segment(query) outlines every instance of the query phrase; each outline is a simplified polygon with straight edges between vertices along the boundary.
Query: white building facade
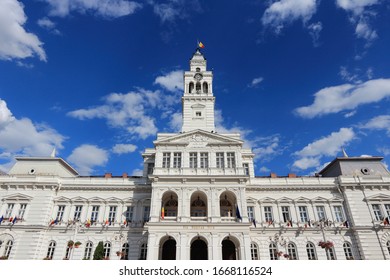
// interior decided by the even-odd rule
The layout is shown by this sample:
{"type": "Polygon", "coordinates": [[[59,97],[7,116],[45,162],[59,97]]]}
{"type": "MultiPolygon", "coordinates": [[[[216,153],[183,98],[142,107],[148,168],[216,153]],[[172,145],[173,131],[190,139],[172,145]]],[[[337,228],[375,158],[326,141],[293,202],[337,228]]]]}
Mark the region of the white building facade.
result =
{"type": "Polygon", "coordinates": [[[382,157],[338,157],[314,177],[298,177],[292,173],[282,178],[272,174],[268,177],[255,177],[252,150],[244,148],[239,134],[221,134],[215,131],[214,114],[213,75],[207,68],[206,59],[197,49],[190,61],[190,71],[184,72],[183,125],[180,133],[159,133],[153,147],[143,152],[144,174],[138,177],[104,175],[100,176],[82,176],[60,157],[19,158],[9,172],[0,176],[0,259],[92,259],[99,242],[103,247],[103,259],[156,260],[249,260],[270,259],[275,260],[390,259],[390,173],[382,163],[382,157]]]}

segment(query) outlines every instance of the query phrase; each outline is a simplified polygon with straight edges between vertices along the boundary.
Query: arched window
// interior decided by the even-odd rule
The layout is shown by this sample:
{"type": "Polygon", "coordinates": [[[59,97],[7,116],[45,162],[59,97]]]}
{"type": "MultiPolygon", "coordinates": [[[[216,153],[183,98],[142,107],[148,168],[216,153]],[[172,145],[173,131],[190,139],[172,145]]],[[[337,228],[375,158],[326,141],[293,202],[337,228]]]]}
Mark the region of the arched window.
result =
{"type": "Polygon", "coordinates": [[[329,258],[331,260],[336,260],[336,257],[334,247],[331,247],[325,250],[328,250],[329,258]]]}
{"type": "Polygon", "coordinates": [[[386,246],[389,254],[390,256],[390,240],[388,242],[387,240],[386,246]]]}
{"type": "Polygon", "coordinates": [[[294,243],[290,242],[288,244],[287,251],[288,249],[289,260],[298,260],[298,258],[296,246],[294,243]]]}
{"type": "Polygon", "coordinates": [[[177,217],[178,207],[178,198],[175,192],[168,192],[163,194],[162,201],[163,207],[161,215],[162,218],[169,217],[177,217]]]}
{"type": "Polygon", "coordinates": [[[206,201],[207,203],[207,198],[205,194],[201,192],[195,192],[191,197],[191,217],[207,217],[207,206],[206,201]]]}
{"type": "Polygon", "coordinates": [[[143,243],[140,248],[139,260],[146,260],[147,254],[147,243],[143,243]]]}
{"type": "Polygon", "coordinates": [[[255,243],[251,243],[251,259],[254,260],[259,260],[258,252],[258,248],[256,244],[255,243]]]}
{"type": "Polygon", "coordinates": [[[47,259],[52,259],[53,257],[56,245],[56,242],[55,241],[51,241],[49,244],[47,253],[46,258],[47,259]]]}
{"type": "Polygon", "coordinates": [[[201,84],[202,83],[198,82],[196,84],[196,92],[199,93],[201,92],[201,84]]]}
{"type": "Polygon", "coordinates": [[[84,259],[89,260],[90,260],[92,255],[93,243],[89,241],[86,244],[84,254],[84,259]]]}
{"type": "Polygon", "coordinates": [[[5,250],[4,256],[5,255],[8,259],[9,257],[12,249],[13,243],[13,242],[14,241],[10,240],[6,243],[5,250]]]}
{"type": "Polygon", "coordinates": [[[123,260],[128,260],[129,249],[129,245],[128,243],[124,243],[122,247],[122,254],[120,259],[123,260]]]}
{"type": "Polygon", "coordinates": [[[352,247],[350,243],[348,242],[344,242],[343,247],[346,259],[348,260],[352,260],[354,259],[352,251],[352,247]]]}
{"type": "Polygon", "coordinates": [[[273,241],[271,244],[270,242],[269,248],[270,260],[278,260],[278,256],[277,247],[275,243],[273,241]]]}
{"type": "Polygon", "coordinates": [[[111,244],[110,242],[106,242],[104,245],[104,259],[108,259],[110,258],[111,244]]]}
{"type": "Polygon", "coordinates": [[[200,68],[198,66],[196,69],[196,72],[200,72],[200,68]]]}
{"type": "MultiPolygon", "coordinates": [[[[67,244],[66,249],[66,250],[65,254],[64,259],[70,259],[72,248],[73,250],[73,244],[72,246],[68,246],[67,244]]],[[[70,242],[69,240],[68,243],[70,242]]]]}
{"type": "Polygon", "coordinates": [[[191,82],[189,84],[189,93],[193,93],[194,89],[194,84],[195,83],[191,82]]]}
{"type": "Polygon", "coordinates": [[[306,246],[306,248],[308,260],[316,260],[317,258],[315,247],[313,243],[309,242],[308,242],[306,246]]]}
{"type": "Polygon", "coordinates": [[[208,86],[207,82],[203,82],[203,91],[204,93],[208,93],[208,86]]]}
{"type": "Polygon", "coordinates": [[[235,217],[236,213],[235,212],[234,205],[236,205],[236,198],[234,194],[229,192],[225,192],[221,194],[220,199],[220,213],[221,217],[235,217]]]}

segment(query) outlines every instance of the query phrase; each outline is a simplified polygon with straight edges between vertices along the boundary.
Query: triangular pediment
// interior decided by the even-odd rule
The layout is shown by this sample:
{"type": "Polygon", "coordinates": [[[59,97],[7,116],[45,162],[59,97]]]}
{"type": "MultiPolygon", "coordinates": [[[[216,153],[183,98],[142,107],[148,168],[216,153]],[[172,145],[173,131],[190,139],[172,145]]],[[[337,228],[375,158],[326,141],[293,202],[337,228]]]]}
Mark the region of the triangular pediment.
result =
{"type": "Polygon", "coordinates": [[[265,197],[259,200],[261,201],[259,202],[264,203],[274,203],[277,201],[274,199],[269,197],[265,197]]]}
{"type": "Polygon", "coordinates": [[[54,199],[55,202],[69,202],[72,200],[68,198],[63,196],[61,196],[59,197],[54,199]]]}
{"type": "Polygon", "coordinates": [[[195,130],[183,133],[178,134],[164,138],[160,140],[154,141],[155,146],[156,145],[206,145],[242,145],[244,141],[227,136],[198,129],[199,130],[195,130]]]}
{"type": "Polygon", "coordinates": [[[305,203],[310,201],[311,200],[305,197],[301,197],[303,196],[299,197],[293,200],[296,202],[305,202],[305,203]]]}
{"type": "Polygon", "coordinates": [[[315,198],[311,200],[315,202],[322,203],[320,202],[324,203],[328,201],[328,199],[318,196],[319,197],[315,197],[315,198]]]}
{"type": "Polygon", "coordinates": [[[24,194],[16,193],[18,194],[7,195],[9,196],[4,196],[2,199],[2,201],[28,201],[32,200],[32,197],[24,194]]]}
{"type": "Polygon", "coordinates": [[[385,194],[375,194],[377,195],[370,196],[366,198],[366,201],[384,201],[389,202],[390,200],[390,196],[385,194]]]}
{"type": "Polygon", "coordinates": [[[283,197],[277,200],[279,204],[280,203],[292,203],[293,200],[289,198],[285,197],[283,197]]]}

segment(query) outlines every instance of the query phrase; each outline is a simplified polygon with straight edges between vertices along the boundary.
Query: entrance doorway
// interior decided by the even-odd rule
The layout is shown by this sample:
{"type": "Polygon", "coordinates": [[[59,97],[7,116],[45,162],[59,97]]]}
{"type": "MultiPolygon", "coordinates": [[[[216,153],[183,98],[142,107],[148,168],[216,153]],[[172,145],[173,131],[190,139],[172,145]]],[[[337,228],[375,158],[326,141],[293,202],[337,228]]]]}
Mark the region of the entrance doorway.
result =
{"type": "Polygon", "coordinates": [[[235,244],[230,240],[228,239],[226,239],[222,241],[222,259],[225,260],[235,260],[237,259],[236,248],[235,244]]]}
{"type": "Polygon", "coordinates": [[[173,239],[167,239],[163,244],[162,248],[162,252],[161,259],[164,260],[176,260],[176,241],[173,239]]]}
{"type": "Polygon", "coordinates": [[[190,259],[193,260],[208,260],[208,248],[206,242],[200,239],[196,239],[198,240],[193,241],[191,245],[191,254],[190,259]]]}

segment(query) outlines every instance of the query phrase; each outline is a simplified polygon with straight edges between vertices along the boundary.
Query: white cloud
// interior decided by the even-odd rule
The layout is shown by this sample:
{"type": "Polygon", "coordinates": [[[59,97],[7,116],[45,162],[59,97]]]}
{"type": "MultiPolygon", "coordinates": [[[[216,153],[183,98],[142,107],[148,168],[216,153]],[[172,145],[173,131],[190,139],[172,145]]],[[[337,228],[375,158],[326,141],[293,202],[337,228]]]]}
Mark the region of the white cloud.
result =
{"type": "Polygon", "coordinates": [[[148,1],[153,7],[154,13],[159,16],[162,22],[172,22],[178,19],[184,19],[188,17],[192,14],[203,12],[199,1],[197,0],[188,1],[184,0],[171,0],[163,1],[148,1]]]}
{"type": "MultiPolygon", "coordinates": [[[[18,119],[13,116],[10,110],[9,110],[5,101],[0,99],[0,158],[3,160],[13,161],[13,159],[16,155],[27,156],[49,156],[55,146],[58,150],[63,148],[62,144],[65,140],[65,137],[52,128],[45,124],[34,124],[30,119],[26,118],[18,119]]],[[[8,166],[10,164],[4,164],[8,166]]]]}
{"type": "Polygon", "coordinates": [[[268,8],[265,11],[262,18],[262,24],[269,27],[274,28],[277,33],[281,31],[285,24],[288,24],[296,20],[301,20],[305,23],[316,13],[319,2],[318,0],[279,0],[281,1],[272,2],[268,8]]]}
{"type": "Polygon", "coordinates": [[[159,91],[154,92],[141,89],[137,92],[130,92],[126,94],[116,93],[112,93],[102,99],[106,104],[87,109],[79,109],[68,113],[69,116],[82,120],[99,118],[106,120],[109,126],[123,128],[131,134],[144,139],[157,133],[157,129],[154,118],[148,116],[146,111],[157,106],[157,101],[159,98],[159,91]]]}
{"type": "Polygon", "coordinates": [[[365,39],[368,43],[370,43],[378,37],[377,32],[374,30],[373,30],[368,21],[368,18],[366,17],[361,17],[359,21],[356,26],[355,33],[358,39],[359,38],[365,39]]]}
{"type": "Polygon", "coordinates": [[[142,176],[143,174],[143,170],[139,169],[134,169],[131,174],[131,176],[142,176]]]}
{"type": "Polygon", "coordinates": [[[309,31],[310,36],[312,37],[312,41],[314,46],[317,47],[321,44],[319,42],[320,32],[321,32],[323,27],[321,22],[316,22],[318,23],[313,23],[311,24],[307,27],[309,31]]]}
{"type": "Polygon", "coordinates": [[[56,30],[56,25],[53,21],[46,17],[39,19],[37,22],[38,25],[43,28],[51,32],[52,33],[57,35],[61,34],[59,30],[57,28],[56,30]]]}
{"type": "Polygon", "coordinates": [[[177,70],[170,72],[165,75],[157,77],[155,80],[154,84],[158,84],[159,85],[165,89],[172,92],[183,91],[183,86],[184,88],[183,81],[183,71],[181,70],[177,70]]]}
{"type": "Polygon", "coordinates": [[[0,59],[5,60],[20,59],[24,59],[29,57],[38,56],[41,61],[46,61],[46,54],[42,46],[43,44],[35,34],[27,32],[24,28],[27,18],[23,9],[23,4],[15,0],[2,0],[0,3],[0,59]]]}
{"type": "Polygon", "coordinates": [[[137,148],[137,146],[132,144],[116,144],[112,149],[113,153],[121,155],[122,154],[130,153],[135,151],[137,148]]]}
{"type": "Polygon", "coordinates": [[[130,15],[134,13],[143,6],[138,3],[133,1],[121,0],[44,0],[50,7],[49,15],[54,16],[58,16],[63,17],[68,16],[71,12],[86,13],[93,13],[96,15],[109,18],[115,18],[130,15]]]}
{"type": "Polygon", "coordinates": [[[260,172],[265,173],[270,173],[271,170],[267,167],[266,166],[262,166],[259,170],[260,172]]]}
{"type": "Polygon", "coordinates": [[[386,130],[388,135],[390,136],[390,115],[382,115],[375,117],[370,120],[366,123],[362,125],[359,126],[360,128],[372,130],[386,130]]]}
{"type": "Polygon", "coordinates": [[[378,152],[385,156],[386,156],[390,155],[390,148],[388,147],[381,147],[377,149],[378,152]]]}
{"type": "Polygon", "coordinates": [[[337,5],[341,8],[356,15],[362,14],[366,7],[374,5],[379,3],[381,1],[379,0],[336,0],[337,5]]]}
{"type": "Polygon", "coordinates": [[[107,163],[108,159],[108,152],[105,150],[98,147],[94,145],[87,144],[83,144],[73,150],[71,154],[67,159],[70,163],[75,165],[76,170],[82,175],[89,175],[94,172],[94,168],[99,166],[103,166],[107,163]]]}
{"type": "Polygon", "coordinates": [[[255,154],[257,160],[261,160],[262,162],[267,161],[276,156],[277,155],[282,154],[280,153],[284,150],[280,147],[280,138],[278,135],[276,135],[265,137],[259,137],[257,138],[253,141],[255,146],[253,149],[253,153],[255,154]]]}
{"type": "Polygon", "coordinates": [[[294,153],[298,158],[293,164],[293,166],[303,170],[314,167],[319,167],[321,158],[325,156],[335,156],[343,149],[341,148],[346,146],[355,138],[355,134],[352,128],[341,128],[338,132],[333,132],[329,135],[313,142],[309,144],[301,150],[294,153]]]}
{"type": "Polygon", "coordinates": [[[362,105],[381,101],[386,98],[390,97],[390,79],[377,79],[373,80],[370,80],[366,82],[358,84],[345,84],[337,86],[329,87],[322,89],[314,94],[315,99],[312,105],[297,108],[295,111],[299,116],[306,118],[313,118],[315,117],[333,113],[337,113],[346,110],[353,110],[362,105]]]}
{"type": "Polygon", "coordinates": [[[170,128],[175,131],[180,131],[182,127],[182,113],[180,112],[175,112],[177,113],[172,114],[169,123],[170,128]]]}
{"type": "Polygon", "coordinates": [[[357,74],[353,74],[348,71],[347,67],[343,66],[341,66],[340,69],[339,74],[342,79],[347,82],[357,83],[361,83],[361,81],[359,79],[357,74]]]}
{"type": "Polygon", "coordinates": [[[248,86],[249,87],[256,87],[265,79],[262,77],[256,77],[258,78],[254,78],[248,86]]]}

